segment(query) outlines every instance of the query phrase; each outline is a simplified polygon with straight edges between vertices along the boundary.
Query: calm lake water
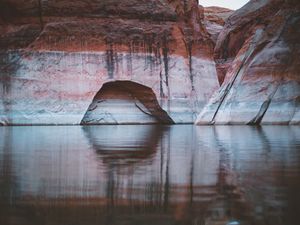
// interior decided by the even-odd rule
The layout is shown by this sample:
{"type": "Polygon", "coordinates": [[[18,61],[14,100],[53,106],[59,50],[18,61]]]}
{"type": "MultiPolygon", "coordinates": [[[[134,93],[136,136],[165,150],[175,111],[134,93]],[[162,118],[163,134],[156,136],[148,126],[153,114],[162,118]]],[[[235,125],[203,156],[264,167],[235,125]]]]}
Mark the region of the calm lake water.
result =
{"type": "Polygon", "coordinates": [[[125,126],[91,126],[83,127],[77,126],[43,127],[0,127],[0,225],[7,225],[36,225],[88,225],[92,224],[123,225],[237,225],[241,224],[262,225],[300,225],[300,127],[275,126],[257,127],[232,126],[198,127],[190,125],[167,126],[135,125],[125,126]]]}

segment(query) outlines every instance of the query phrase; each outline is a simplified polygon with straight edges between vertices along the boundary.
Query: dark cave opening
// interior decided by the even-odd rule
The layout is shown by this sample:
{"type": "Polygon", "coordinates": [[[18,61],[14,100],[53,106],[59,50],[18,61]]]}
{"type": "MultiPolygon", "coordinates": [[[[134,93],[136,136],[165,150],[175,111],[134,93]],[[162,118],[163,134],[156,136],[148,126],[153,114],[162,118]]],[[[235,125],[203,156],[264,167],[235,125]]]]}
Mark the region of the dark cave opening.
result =
{"type": "Polygon", "coordinates": [[[167,112],[162,109],[159,104],[154,92],[151,88],[135,82],[129,81],[112,81],[104,84],[97,93],[85,114],[81,122],[82,125],[111,124],[174,124],[174,122],[167,112]]]}

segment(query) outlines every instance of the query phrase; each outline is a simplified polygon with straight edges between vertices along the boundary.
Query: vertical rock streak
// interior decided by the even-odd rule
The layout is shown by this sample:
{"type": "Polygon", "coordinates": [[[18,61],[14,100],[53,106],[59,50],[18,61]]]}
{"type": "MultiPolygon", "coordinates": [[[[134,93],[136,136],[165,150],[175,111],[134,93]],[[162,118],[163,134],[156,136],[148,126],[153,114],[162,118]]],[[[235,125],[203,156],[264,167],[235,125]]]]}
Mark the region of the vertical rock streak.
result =
{"type": "MultiPolygon", "coordinates": [[[[164,34],[163,39],[162,45],[163,43],[162,49],[163,59],[165,74],[165,79],[166,85],[168,88],[169,90],[169,51],[167,38],[166,34],[164,34]]],[[[169,97],[169,92],[168,95],[169,97]]]]}
{"type": "Polygon", "coordinates": [[[189,68],[190,78],[192,90],[193,91],[195,90],[194,83],[193,67],[192,62],[192,50],[193,44],[190,40],[187,44],[187,48],[189,60],[189,68]]]}
{"type": "Polygon", "coordinates": [[[106,53],[106,66],[109,78],[112,79],[114,76],[115,65],[114,64],[114,54],[113,45],[111,43],[107,43],[109,44],[106,44],[107,48],[106,53]]]}
{"type": "Polygon", "coordinates": [[[38,2],[38,15],[40,23],[41,29],[42,31],[44,27],[43,17],[42,4],[42,0],[37,0],[38,2]]]}

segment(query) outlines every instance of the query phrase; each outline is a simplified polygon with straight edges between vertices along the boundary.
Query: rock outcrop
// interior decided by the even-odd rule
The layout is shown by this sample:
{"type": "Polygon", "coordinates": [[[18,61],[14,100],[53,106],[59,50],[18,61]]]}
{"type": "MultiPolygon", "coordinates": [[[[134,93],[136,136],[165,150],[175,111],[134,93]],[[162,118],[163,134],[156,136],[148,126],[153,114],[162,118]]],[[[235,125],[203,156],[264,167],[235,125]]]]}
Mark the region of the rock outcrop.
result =
{"type": "MultiPolygon", "coordinates": [[[[204,16],[198,9],[198,2],[194,0],[183,1],[177,0],[67,0],[34,0],[23,1],[15,0],[2,0],[0,4],[1,8],[0,17],[0,91],[1,95],[0,108],[0,124],[80,124],[83,118],[96,95],[106,83],[117,81],[128,81],[139,84],[151,89],[156,97],[155,101],[160,105],[157,109],[167,113],[168,120],[177,123],[192,123],[212,95],[219,87],[213,55],[214,44],[202,23],[204,16]]],[[[95,118],[89,117],[89,121],[102,121],[94,112],[95,118]]],[[[144,119],[130,122],[142,123],[144,119]]],[[[147,111],[153,118],[153,112],[147,111]]],[[[148,107],[142,104],[142,108],[148,107]]]]}
{"type": "Polygon", "coordinates": [[[208,104],[200,114],[197,120],[196,124],[249,124],[253,125],[264,124],[299,124],[300,120],[300,41],[300,6],[299,1],[291,0],[254,0],[235,12],[227,21],[224,28],[221,33],[216,44],[215,53],[219,77],[226,77],[220,89],[213,97],[208,104]]]}

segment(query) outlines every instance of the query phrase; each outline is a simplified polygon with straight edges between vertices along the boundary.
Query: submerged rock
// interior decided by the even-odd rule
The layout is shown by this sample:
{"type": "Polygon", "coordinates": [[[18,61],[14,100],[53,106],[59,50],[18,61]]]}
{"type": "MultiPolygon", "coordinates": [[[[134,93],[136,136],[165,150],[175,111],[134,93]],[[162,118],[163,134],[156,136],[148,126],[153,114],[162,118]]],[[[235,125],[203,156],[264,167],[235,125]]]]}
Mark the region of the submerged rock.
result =
{"type": "Polygon", "coordinates": [[[224,28],[221,33],[216,44],[215,53],[219,77],[225,76],[225,79],[220,89],[212,98],[208,104],[200,114],[196,122],[198,124],[299,124],[300,112],[299,108],[300,84],[300,29],[300,5],[298,1],[270,0],[262,0],[258,1],[251,1],[242,8],[236,11],[227,21],[224,28]]]}

